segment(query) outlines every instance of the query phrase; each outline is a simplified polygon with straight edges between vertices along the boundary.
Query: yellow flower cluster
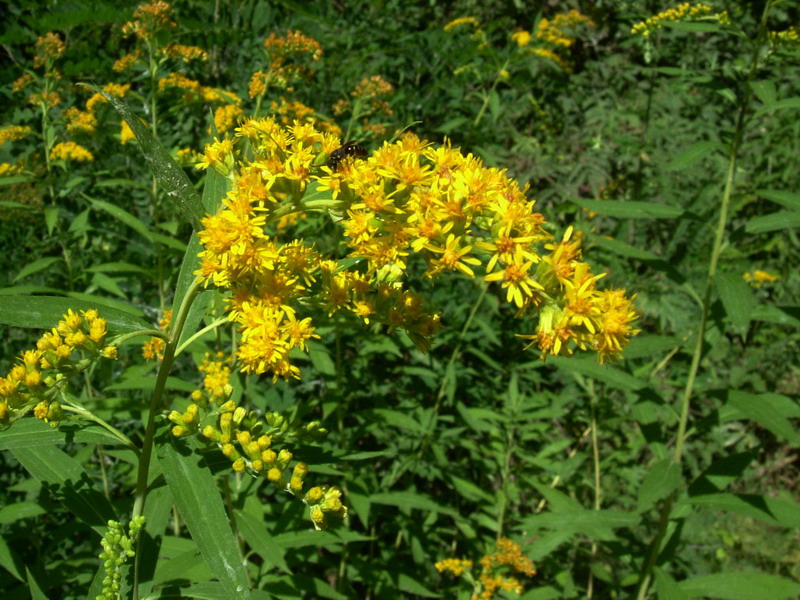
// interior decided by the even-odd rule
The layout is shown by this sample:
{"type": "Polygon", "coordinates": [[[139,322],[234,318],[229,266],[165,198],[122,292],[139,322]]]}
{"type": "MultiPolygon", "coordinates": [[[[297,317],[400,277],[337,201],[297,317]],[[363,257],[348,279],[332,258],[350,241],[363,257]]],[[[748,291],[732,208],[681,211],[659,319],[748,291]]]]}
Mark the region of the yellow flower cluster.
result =
{"type": "Polygon", "coordinates": [[[56,144],[50,151],[50,158],[53,160],[71,160],[77,162],[90,162],[94,160],[94,157],[89,150],[74,142],[69,141],[56,144]]]}
{"type": "Polygon", "coordinates": [[[574,35],[570,31],[580,25],[585,25],[590,27],[594,27],[593,20],[574,9],[573,9],[565,13],[561,13],[557,15],[551,20],[544,18],[539,21],[536,30],[536,36],[539,41],[558,47],[568,48],[574,43],[575,39],[574,35]]]}
{"type": "Polygon", "coordinates": [[[281,102],[273,101],[270,105],[270,113],[280,117],[280,121],[284,124],[289,124],[295,120],[302,122],[307,122],[312,120],[315,110],[298,101],[288,101],[281,98],[281,102]]]}
{"type": "Polygon", "coordinates": [[[270,81],[268,74],[262,71],[255,71],[251,77],[249,84],[248,94],[251,99],[265,94],[270,81]]]}
{"type": "Polygon", "coordinates": [[[66,126],[69,133],[74,134],[79,133],[94,134],[98,123],[95,114],[89,110],[82,111],[76,107],[69,107],[64,114],[67,120],[66,126]]]}
{"type": "Polygon", "coordinates": [[[350,94],[355,97],[374,98],[382,96],[391,95],[393,92],[393,86],[387,82],[379,75],[372,75],[374,76],[364,78],[355,88],[350,94]]]}
{"type": "Polygon", "coordinates": [[[640,35],[645,37],[649,36],[654,32],[662,28],[664,22],[681,22],[697,20],[713,20],[723,24],[730,24],[730,20],[727,12],[723,11],[719,13],[712,14],[712,7],[706,4],[684,2],[674,8],[663,11],[640,22],[633,25],[631,29],[631,34],[635,36],[640,35]]]}
{"type": "Polygon", "coordinates": [[[167,57],[181,59],[185,64],[196,60],[203,62],[207,62],[208,58],[208,53],[204,50],[196,46],[190,46],[178,44],[170,44],[160,49],[167,57]]]}
{"type": "Polygon", "coordinates": [[[765,283],[772,283],[778,280],[778,276],[772,274],[768,272],[758,269],[756,269],[751,272],[747,272],[743,274],[743,279],[756,288],[760,288],[765,283]]]}
{"type": "Polygon", "coordinates": [[[800,47],[800,29],[796,26],[792,26],[782,31],[769,31],[769,38],[770,42],[773,46],[790,48],[796,48],[800,47]]]}
{"type": "Polygon", "coordinates": [[[201,89],[201,96],[204,101],[210,103],[240,104],[242,101],[240,97],[234,93],[223,89],[203,86],[201,89]]]}
{"type": "Polygon", "coordinates": [[[160,30],[176,27],[176,23],[172,21],[170,17],[172,10],[170,4],[161,0],[139,5],[133,15],[133,20],[124,24],[122,28],[123,37],[128,37],[135,35],[138,39],[146,42],[152,39],[160,30]]]}
{"type": "Polygon", "coordinates": [[[208,87],[204,86],[198,81],[191,79],[180,73],[173,72],[158,81],[158,89],[162,91],[170,89],[178,89],[183,91],[182,100],[187,103],[203,101],[213,103],[240,104],[241,100],[236,94],[217,88],[208,87]]]}
{"type": "Polygon", "coordinates": [[[42,92],[40,93],[35,93],[30,96],[28,100],[29,104],[36,106],[45,106],[48,108],[53,108],[61,104],[62,100],[59,94],[55,92],[42,92]]]}
{"type": "Polygon", "coordinates": [[[116,60],[112,68],[116,73],[121,73],[132,67],[138,60],[141,55],[141,51],[137,49],[132,52],[123,56],[116,60]]]}
{"type": "MultiPolygon", "coordinates": [[[[160,337],[153,337],[143,344],[142,352],[143,356],[146,360],[151,360],[155,359],[159,361],[163,360],[163,355],[166,343],[164,339],[160,337]]],[[[160,329],[166,332],[170,326],[173,314],[173,310],[165,310],[162,317],[159,322],[160,329]]]]}
{"type": "MultiPolygon", "coordinates": [[[[130,84],[119,84],[112,82],[110,82],[103,87],[103,91],[109,95],[116,98],[124,98],[131,86],[130,84]]],[[[90,112],[95,112],[99,104],[107,103],[106,97],[99,93],[95,93],[86,101],[86,109],[90,112]]]]}
{"type": "Polygon", "coordinates": [[[512,32],[511,38],[519,47],[523,47],[528,45],[533,37],[530,32],[522,30],[512,32]]]}
{"type": "Polygon", "coordinates": [[[21,174],[24,170],[22,166],[8,163],[0,163],[0,177],[6,177],[21,174]]]}
{"type": "Polygon", "coordinates": [[[264,94],[267,88],[272,85],[285,89],[291,90],[291,83],[298,79],[308,79],[313,73],[309,65],[318,61],[322,55],[322,48],[318,41],[304,34],[298,30],[293,30],[282,36],[272,33],[264,42],[267,66],[266,70],[260,70],[254,73],[251,79],[249,92],[251,98],[264,94]]]}
{"type": "Polygon", "coordinates": [[[545,48],[534,48],[531,53],[553,62],[566,71],[571,71],[572,69],[571,65],[562,57],[552,50],[545,48]]]}
{"type": "Polygon", "coordinates": [[[299,30],[289,31],[285,36],[279,36],[273,33],[265,39],[264,46],[272,60],[284,60],[301,55],[308,54],[311,60],[316,61],[320,59],[323,53],[320,43],[316,40],[310,37],[305,35],[299,30]]]}
{"type": "Polygon", "coordinates": [[[451,31],[457,28],[468,25],[475,29],[479,28],[479,21],[474,17],[469,16],[467,17],[463,17],[457,18],[447,23],[444,27],[444,31],[451,31]]]}
{"type": "Polygon", "coordinates": [[[96,310],[83,311],[82,316],[70,309],[58,325],[39,339],[35,349],[24,351],[20,357],[20,363],[15,365],[5,377],[0,377],[0,428],[5,429],[15,420],[32,410],[36,417],[56,425],[63,417],[63,408],[57,399],[69,379],[87,368],[101,357],[114,359],[117,355],[117,347],[105,345],[106,321],[100,317],[96,310]],[[84,357],[74,358],[74,352],[80,352],[84,357]]]}
{"type": "Polygon", "coordinates": [[[12,92],[16,93],[22,90],[28,85],[33,82],[34,78],[30,73],[25,73],[17,79],[12,83],[12,92]]]}
{"type": "MultiPolygon", "coordinates": [[[[518,595],[524,591],[522,584],[515,576],[503,573],[515,572],[531,577],[535,575],[536,571],[531,560],[524,556],[519,545],[506,538],[500,538],[497,543],[495,552],[480,558],[481,572],[479,577],[475,584],[472,600],[490,600],[495,597],[496,590],[503,590],[512,592],[518,595]]],[[[434,566],[440,572],[448,571],[459,577],[465,570],[470,571],[472,567],[472,561],[449,558],[438,562],[434,566]]]]}
{"type": "Polygon", "coordinates": [[[30,135],[32,129],[28,126],[24,126],[11,125],[0,128],[0,149],[8,141],[16,141],[21,140],[30,135]]]}
{"type": "Polygon", "coordinates": [[[195,150],[187,147],[188,148],[182,148],[177,151],[177,162],[184,167],[192,167],[202,160],[202,156],[195,150]]]}
{"type": "Polygon", "coordinates": [[[132,140],[136,139],[136,137],[132,130],[126,121],[121,121],[120,137],[120,141],[121,145],[125,145],[132,140]]]}
{"type": "MultiPolygon", "coordinates": [[[[207,353],[204,359],[198,367],[198,370],[204,373],[203,388],[208,395],[208,401],[215,402],[224,402],[231,394],[229,383],[231,372],[231,357],[222,352],[218,352],[215,356],[207,353]]],[[[197,396],[193,396],[193,399],[197,400],[197,396]]]]}
{"type": "Polygon", "coordinates": [[[180,73],[173,72],[158,81],[158,89],[161,91],[172,88],[176,88],[184,90],[186,93],[199,96],[202,85],[198,81],[191,79],[180,73]]]}
{"type": "Polygon", "coordinates": [[[300,318],[297,312],[316,305],[331,314],[344,308],[368,323],[372,320],[405,330],[419,347],[426,348],[439,323],[438,318],[425,312],[421,298],[403,289],[403,280],[412,263],[428,266],[425,275],[431,279],[451,271],[474,278],[480,266],[485,281],[499,283],[521,315],[540,315],[536,333],[522,335],[540,348],[543,357],[549,354],[571,355],[576,349],[596,351],[600,361],[617,357],[635,331],[631,325],[637,315],[623,290],[598,291],[596,283],[604,274],[592,275],[588,264],[580,260],[580,242],[569,229],[560,242],[551,242],[542,217],[517,183],[499,169],[484,167],[480,159],[447,146],[435,147],[409,133],[393,144],[386,143],[365,160],[345,153],[333,169],[325,165],[334,151],[342,153],[337,138],[298,122],[285,130],[272,119],[249,120],[236,130],[237,141],[247,139],[255,157],[251,160],[237,159],[232,139],[207,146],[203,167],[211,166],[234,181],[220,213],[204,218],[200,239],[204,248],[199,275],[204,282],[231,288],[230,318],[239,324],[243,339],[237,355],[243,371],[297,378],[299,371],[289,360],[289,350],[316,336],[310,318],[300,318]],[[287,214],[306,210],[331,210],[340,221],[351,261],[359,264],[359,268],[345,269],[298,240],[281,245],[264,228],[287,214]],[[316,202],[303,203],[308,186],[315,185],[316,202]]]}
{"type": "Polygon", "coordinates": [[[309,508],[313,524],[318,530],[327,527],[331,518],[343,519],[349,510],[341,501],[341,489],[328,485],[312,487],[304,492],[305,480],[309,470],[305,463],[298,462],[289,470],[294,454],[286,447],[288,443],[317,441],[328,433],[317,420],[304,425],[290,423],[278,413],[269,413],[262,418],[254,411],[249,411],[228,399],[233,389],[227,382],[230,375],[229,360],[221,353],[213,357],[206,357],[199,369],[205,373],[203,386],[206,395],[200,389],[192,393],[192,401],[184,412],[171,411],[167,418],[173,423],[172,434],[177,437],[196,436],[205,444],[215,444],[230,461],[235,472],[247,472],[255,476],[262,476],[280,488],[301,499],[309,508]]]}
{"type": "Polygon", "coordinates": [[[217,108],[214,114],[214,122],[217,133],[223,133],[233,128],[244,115],[244,111],[240,107],[235,104],[227,104],[217,108]]]}
{"type": "Polygon", "coordinates": [[[63,55],[66,49],[65,45],[59,34],[52,32],[38,38],[35,44],[34,67],[47,67],[54,60],[63,55]]]}
{"type": "Polygon", "coordinates": [[[380,75],[372,75],[374,76],[363,78],[351,93],[354,98],[360,98],[367,103],[366,112],[388,115],[394,114],[388,103],[388,102],[382,98],[393,95],[394,90],[392,85],[384,80],[380,75]]]}
{"type": "Polygon", "coordinates": [[[448,571],[458,577],[466,570],[471,570],[473,565],[472,561],[453,558],[449,558],[436,562],[434,566],[437,571],[442,572],[448,571]]]}

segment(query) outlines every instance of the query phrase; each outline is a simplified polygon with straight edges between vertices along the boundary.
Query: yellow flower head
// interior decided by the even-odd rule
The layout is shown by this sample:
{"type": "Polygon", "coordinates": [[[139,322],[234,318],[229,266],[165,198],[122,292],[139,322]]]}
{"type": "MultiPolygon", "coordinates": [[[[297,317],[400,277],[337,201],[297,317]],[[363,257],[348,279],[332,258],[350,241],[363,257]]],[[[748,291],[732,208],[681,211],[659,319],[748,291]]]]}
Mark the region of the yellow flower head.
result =
{"type": "Polygon", "coordinates": [[[123,36],[128,37],[135,35],[139,40],[146,41],[154,37],[160,30],[172,28],[176,27],[176,23],[170,19],[172,9],[170,4],[162,0],[157,0],[149,3],[140,4],[135,11],[133,16],[133,20],[124,24],[122,30],[123,36]]]}
{"type": "Polygon", "coordinates": [[[66,49],[65,45],[59,34],[51,32],[38,38],[35,45],[34,67],[41,67],[50,64],[56,59],[63,55],[66,49]]]}
{"type": "Polygon", "coordinates": [[[94,160],[94,156],[85,148],[73,142],[62,142],[57,144],[51,149],[50,158],[54,160],[69,160],[77,162],[90,162],[94,160]]]}
{"type": "Polygon", "coordinates": [[[444,31],[451,31],[457,28],[465,26],[470,26],[474,29],[479,27],[479,22],[477,18],[470,16],[457,18],[447,23],[444,27],[444,31]]]}
{"type": "Polygon", "coordinates": [[[519,30],[512,33],[511,38],[519,47],[523,47],[528,45],[532,38],[531,33],[523,30],[519,30]]]}

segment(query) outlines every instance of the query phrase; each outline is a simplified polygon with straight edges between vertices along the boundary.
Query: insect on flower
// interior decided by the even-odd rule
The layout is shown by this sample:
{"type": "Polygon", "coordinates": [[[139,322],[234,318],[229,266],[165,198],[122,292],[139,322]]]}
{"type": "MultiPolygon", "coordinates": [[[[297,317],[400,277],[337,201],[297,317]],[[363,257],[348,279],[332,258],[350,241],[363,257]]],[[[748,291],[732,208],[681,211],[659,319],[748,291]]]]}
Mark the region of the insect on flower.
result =
{"type": "Polygon", "coordinates": [[[332,152],[329,157],[327,165],[331,170],[336,171],[340,165],[342,161],[348,157],[363,158],[367,157],[367,152],[365,148],[357,143],[353,142],[348,142],[332,152]]]}

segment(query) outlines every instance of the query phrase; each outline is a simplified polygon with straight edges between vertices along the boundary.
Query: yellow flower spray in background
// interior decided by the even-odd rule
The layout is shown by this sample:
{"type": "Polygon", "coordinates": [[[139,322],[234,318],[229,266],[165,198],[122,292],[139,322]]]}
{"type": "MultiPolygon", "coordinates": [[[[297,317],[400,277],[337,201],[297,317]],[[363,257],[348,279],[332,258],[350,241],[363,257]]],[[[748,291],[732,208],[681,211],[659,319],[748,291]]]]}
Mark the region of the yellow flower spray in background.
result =
{"type": "MultiPolygon", "coordinates": [[[[35,417],[56,426],[65,418],[64,410],[70,408],[63,405],[68,401],[64,395],[67,383],[73,377],[88,368],[101,358],[116,359],[117,347],[105,344],[106,330],[106,321],[100,317],[96,310],[83,311],[81,315],[69,309],[55,328],[41,336],[36,345],[36,349],[27,350],[21,354],[19,363],[15,365],[5,377],[0,377],[0,428],[4,429],[32,410],[35,417]]],[[[80,409],[71,412],[85,412],[80,409]]]]}
{"type": "Polygon", "coordinates": [[[441,573],[449,572],[458,577],[463,576],[468,583],[473,586],[472,600],[492,600],[498,590],[504,590],[520,595],[525,589],[514,573],[518,573],[532,578],[536,573],[532,561],[522,554],[520,545],[506,538],[499,538],[496,544],[496,549],[493,553],[483,556],[480,560],[481,570],[477,580],[473,576],[472,571],[473,563],[469,560],[450,558],[435,563],[435,569],[441,573]]]}

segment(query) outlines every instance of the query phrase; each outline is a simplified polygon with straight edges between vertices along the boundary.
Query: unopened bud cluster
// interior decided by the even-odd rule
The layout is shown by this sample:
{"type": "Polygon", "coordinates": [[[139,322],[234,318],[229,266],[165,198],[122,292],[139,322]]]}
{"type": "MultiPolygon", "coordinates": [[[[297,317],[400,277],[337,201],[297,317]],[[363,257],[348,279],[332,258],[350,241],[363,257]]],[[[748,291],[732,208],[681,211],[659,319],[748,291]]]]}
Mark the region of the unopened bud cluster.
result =
{"type": "Polygon", "coordinates": [[[192,392],[191,401],[183,412],[172,410],[167,417],[173,423],[172,434],[177,437],[197,436],[200,441],[209,445],[216,445],[231,462],[233,470],[238,473],[247,472],[254,476],[262,476],[278,487],[303,500],[310,508],[312,521],[317,529],[325,528],[329,517],[343,518],[348,512],[340,500],[341,490],[331,486],[313,487],[304,492],[305,480],[309,466],[302,462],[292,464],[294,457],[286,443],[317,442],[328,433],[317,420],[307,423],[292,423],[278,413],[268,413],[262,417],[258,412],[249,410],[230,399],[233,389],[228,380],[230,373],[230,359],[218,354],[203,361],[200,368],[205,374],[203,389],[192,392]]]}
{"type": "Polygon", "coordinates": [[[105,345],[104,341],[107,333],[105,319],[100,318],[98,312],[94,309],[81,312],[83,316],[69,309],[57,326],[39,338],[35,349],[23,351],[18,362],[5,377],[0,377],[0,430],[5,428],[32,409],[35,416],[55,426],[64,418],[62,406],[56,399],[65,387],[69,379],[89,367],[101,358],[116,359],[117,347],[105,345]]]}
{"type": "Polygon", "coordinates": [[[129,526],[127,535],[125,534],[122,526],[119,522],[111,520],[108,523],[108,530],[101,540],[103,550],[99,556],[104,568],[103,590],[101,594],[96,596],[96,600],[119,600],[123,597],[121,593],[121,587],[122,569],[128,559],[135,556],[134,543],[145,521],[145,516],[138,516],[133,518],[129,526]]]}

